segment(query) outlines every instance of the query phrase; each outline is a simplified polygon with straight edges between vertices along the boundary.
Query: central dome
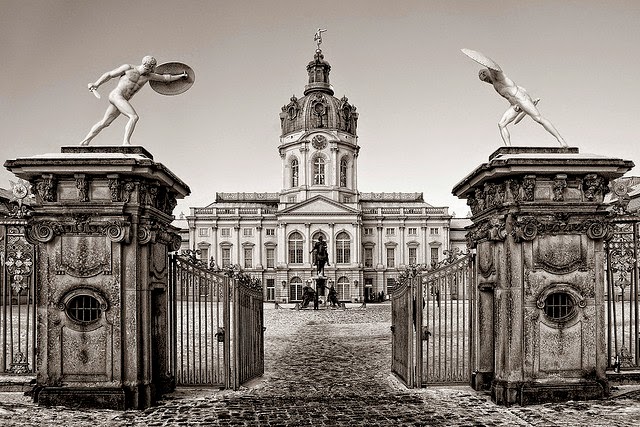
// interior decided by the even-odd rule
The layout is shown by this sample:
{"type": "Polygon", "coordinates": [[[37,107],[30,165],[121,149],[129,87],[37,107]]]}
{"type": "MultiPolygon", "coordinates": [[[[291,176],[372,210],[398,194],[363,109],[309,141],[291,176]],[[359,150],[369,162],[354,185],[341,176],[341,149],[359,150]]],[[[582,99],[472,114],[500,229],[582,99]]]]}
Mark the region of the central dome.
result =
{"type": "Polygon", "coordinates": [[[280,115],[282,132],[282,136],[299,131],[306,131],[314,129],[330,129],[343,131],[356,136],[357,116],[356,107],[351,105],[345,95],[340,99],[333,96],[334,92],[329,80],[329,75],[331,68],[330,64],[325,60],[321,50],[317,49],[313,60],[307,66],[309,82],[305,87],[304,96],[298,100],[295,95],[290,98],[289,104],[283,106],[280,115]]]}

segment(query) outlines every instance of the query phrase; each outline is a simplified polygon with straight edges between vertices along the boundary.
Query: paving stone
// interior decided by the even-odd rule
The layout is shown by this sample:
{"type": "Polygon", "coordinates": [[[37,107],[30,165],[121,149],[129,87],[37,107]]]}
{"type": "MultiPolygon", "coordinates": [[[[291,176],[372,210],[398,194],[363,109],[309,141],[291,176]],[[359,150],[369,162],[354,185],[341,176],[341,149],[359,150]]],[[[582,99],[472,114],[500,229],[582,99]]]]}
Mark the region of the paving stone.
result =
{"type": "Polygon", "coordinates": [[[82,426],[254,426],[368,426],[635,426],[640,425],[640,391],[629,388],[622,390],[611,400],[538,405],[523,407],[515,406],[507,408],[494,405],[487,394],[476,392],[468,387],[436,387],[418,390],[407,390],[390,373],[391,357],[390,306],[386,304],[369,304],[366,310],[265,310],[265,375],[238,390],[180,389],[168,396],[156,406],[143,411],[76,410],[64,408],[45,408],[35,405],[21,393],[0,393],[0,425],[35,426],[63,425],[67,427],[82,426]]]}

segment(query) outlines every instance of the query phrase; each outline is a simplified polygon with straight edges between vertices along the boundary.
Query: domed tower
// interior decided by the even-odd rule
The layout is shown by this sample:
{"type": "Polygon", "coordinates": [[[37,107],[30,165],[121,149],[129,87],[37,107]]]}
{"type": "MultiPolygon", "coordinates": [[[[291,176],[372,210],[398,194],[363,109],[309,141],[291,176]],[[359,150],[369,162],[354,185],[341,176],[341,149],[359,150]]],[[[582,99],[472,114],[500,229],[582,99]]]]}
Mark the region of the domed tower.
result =
{"type": "Polygon", "coordinates": [[[280,139],[279,151],[282,159],[283,185],[279,201],[285,207],[321,195],[342,203],[353,204],[358,203],[357,178],[357,158],[359,149],[356,132],[358,115],[356,107],[350,104],[346,95],[339,99],[335,97],[329,78],[331,68],[318,45],[313,60],[307,65],[308,83],[305,87],[302,99],[292,95],[289,103],[283,106],[280,115],[282,133],[280,139]]]}

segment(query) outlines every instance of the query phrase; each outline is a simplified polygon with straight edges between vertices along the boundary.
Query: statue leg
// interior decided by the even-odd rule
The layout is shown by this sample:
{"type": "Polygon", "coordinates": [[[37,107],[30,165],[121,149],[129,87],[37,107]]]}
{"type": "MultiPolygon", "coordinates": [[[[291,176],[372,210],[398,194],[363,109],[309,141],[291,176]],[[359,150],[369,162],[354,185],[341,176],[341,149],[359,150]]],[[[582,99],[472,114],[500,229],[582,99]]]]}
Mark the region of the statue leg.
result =
{"type": "Polygon", "coordinates": [[[102,120],[101,120],[93,126],[85,138],[81,141],[80,145],[84,146],[88,145],[93,138],[103,129],[107,127],[120,115],[120,111],[113,105],[109,105],[102,120]]]}
{"type": "Polygon", "coordinates": [[[123,145],[130,145],[130,139],[139,118],[135,110],[127,100],[121,97],[112,100],[120,112],[130,118],[125,127],[125,133],[123,143],[123,145]]]}
{"type": "Polygon", "coordinates": [[[557,139],[561,146],[566,147],[568,146],[557,130],[551,122],[547,119],[542,116],[537,108],[533,102],[529,101],[530,102],[525,102],[520,105],[521,109],[526,113],[535,121],[540,124],[552,135],[557,139]]]}
{"type": "Polygon", "coordinates": [[[510,107],[503,115],[501,119],[498,124],[499,129],[503,140],[506,146],[511,146],[510,138],[510,134],[506,126],[515,120],[518,114],[514,107],[510,107]]]}
{"type": "Polygon", "coordinates": [[[565,141],[551,122],[547,119],[541,116],[540,115],[537,119],[532,117],[535,121],[539,123],[551,134],[555,137],[562,147],[569,147],[565,141]]]}

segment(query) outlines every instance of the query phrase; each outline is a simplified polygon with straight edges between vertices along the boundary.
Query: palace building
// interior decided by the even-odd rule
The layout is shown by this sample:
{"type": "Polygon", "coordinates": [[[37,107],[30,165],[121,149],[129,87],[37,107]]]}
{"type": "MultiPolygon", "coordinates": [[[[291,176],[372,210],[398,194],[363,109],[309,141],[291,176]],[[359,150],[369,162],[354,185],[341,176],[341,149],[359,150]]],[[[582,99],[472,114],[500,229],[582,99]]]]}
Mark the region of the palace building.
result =
{"type": "Polygon", "coordinates": [[[192,208],[188,217],[188,248],[198,250],[203,261],[213,259],[218,266],[238,264],[246,271],[261,279],[267,301],[288,302],[301,300],[303,287],[311,284],[315,273],[311,251],[319,236],[323,236],[328,245],[329,263],[324,269],[329,282],[335,286],[340,300],[358,302],[370,301],[392,291],[397,277],[407,265],[437,262],[451,246],[465,247],[463,227],[455,227],[451,237],[452,219],[447,207],[435,207],[425,202],[422,193],[361,193],[358,189],[358,156],[360,149],[357,133],[358,113],[347,97],[336,98],[329,77],[331,68],[318,46],[313,59],[307,66],[308,82],[300,99],[293,95],[280,113],[281,133],[278,149],[281,159],[282,187],[278,192],[262,193],[219,192],[209,206],[192,208]]]}

